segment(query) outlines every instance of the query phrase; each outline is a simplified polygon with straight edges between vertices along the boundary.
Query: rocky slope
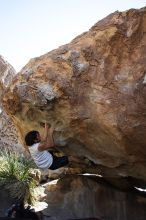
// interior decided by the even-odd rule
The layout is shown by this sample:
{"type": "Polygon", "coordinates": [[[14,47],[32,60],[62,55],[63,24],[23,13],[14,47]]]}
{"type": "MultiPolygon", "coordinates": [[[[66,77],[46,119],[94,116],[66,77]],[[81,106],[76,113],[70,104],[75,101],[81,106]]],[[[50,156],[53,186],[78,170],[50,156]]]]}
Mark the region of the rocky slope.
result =
{"type": "Polygon", "coordinates": [[[0,87],[1,85],[0,89],[4,89],[8,87],[8,86],[11,82],[13,78],[16,74],[16,72],[12,66],[0,55],[0,87]]]}
{"type": "Polygon", "coordinates": [[[1,56],[0,57],[0,110],[1,108],[0,113],[0,150],[5,149],[16,150],[14,151],[20,152],[24,152],[24,149],[18,140],[18,133],[16,129],[16,128],[12,122],[12,121],[10,118],[3,109],[1,99],[1,97],[5,90],[9,85],[16,74],[16,72],[12,66],[1,56]]]}

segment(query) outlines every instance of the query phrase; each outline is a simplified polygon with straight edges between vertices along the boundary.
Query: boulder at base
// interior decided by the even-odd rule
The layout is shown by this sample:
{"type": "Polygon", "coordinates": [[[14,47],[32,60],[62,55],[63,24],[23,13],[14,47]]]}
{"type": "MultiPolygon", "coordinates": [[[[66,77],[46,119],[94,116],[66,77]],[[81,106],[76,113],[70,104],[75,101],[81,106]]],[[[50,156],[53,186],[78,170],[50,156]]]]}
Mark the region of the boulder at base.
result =
{"type": "Polygon", "coordinates": [[[44,215],[50,215],[52,219],[60,220],[67,219],[77,219],[96,218],[100,220],[145,220],[146,216],[146,197],[139,196],[135,192],[129,191],[126,192],[115,189],[111,186],[105,182],[104,182],[102,178],[96,177],[78,176],[74,176],[69,175],[59,180],[56,185],[53,182],[46,186],[46,191],[47,196],[46,201],[48,204],[48,208],[43,211],[44,215]]]}

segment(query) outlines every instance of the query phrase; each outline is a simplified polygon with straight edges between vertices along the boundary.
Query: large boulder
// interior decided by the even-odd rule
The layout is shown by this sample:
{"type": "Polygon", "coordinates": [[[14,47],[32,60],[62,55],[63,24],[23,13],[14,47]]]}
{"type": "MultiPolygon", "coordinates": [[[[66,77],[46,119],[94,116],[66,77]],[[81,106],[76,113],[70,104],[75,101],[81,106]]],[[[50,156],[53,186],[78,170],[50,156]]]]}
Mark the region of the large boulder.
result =
{"type": "Polygon", "coordinates": [[[146,129],[146,95],[145,97],[146,86],[146,8],[138,10],[133,9],[123,12],[116,12],[108,16],[94,25],[88,32],[84,33],[77,37],[70,43],[37,58],[31,59],[30,61],[14,79],[10,86],[5,93],[3,100],[3,104],[7,113],[9,114],[19,131],[22,141],[27,132],[33,129],[38,130],[43,134],[42,122],[47,121],[55,127],[54,139],[60,150],[68,154],[87,157],[95,165],[101,165],[104,169],[106,174],[109,175],[111,170],[120,176],[131,176],[139,178],[146,179],[146,141],[145,137],[146,129]]]}
{"type": "Polygon", "coordinates": [[[104,179],[97,177],[74,176],[69,175],[64,178],[59,180],[56,185],[52,184],[55,182],[50,182],[46,187],[45,193],[47,194],[46,201],[48,203],[48,207],[43,212],[45,216],[51,216],[50,219],[62,220],[65,219],[78,219],[95,218],[105,220],[126,220],[124,219],[133,220],[145,220],[146,216],[146,211],[145,206],[146,202],[146,198],[138,195],[134,192],[126,192],[115,189],[102,180],[104,179]]]}

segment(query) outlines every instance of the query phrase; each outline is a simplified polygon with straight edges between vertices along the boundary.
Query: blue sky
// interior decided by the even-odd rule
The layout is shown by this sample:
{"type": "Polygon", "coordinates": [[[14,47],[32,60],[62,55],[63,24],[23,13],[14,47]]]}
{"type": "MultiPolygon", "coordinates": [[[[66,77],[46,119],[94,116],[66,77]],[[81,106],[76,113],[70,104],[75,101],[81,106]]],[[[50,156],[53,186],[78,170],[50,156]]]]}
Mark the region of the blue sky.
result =
{"type": "Polygon", "coordinates": [[[97,21],[103,18],[109,14],[117,10],[122,11],[132,8],[140,8],[146,6],[146,0],[77,0],[0,0],[0,54],[18,71],[32,58],[39,56],[45,53],[62,45],[70,42],[73,38],[92,27],[97,21]]]}

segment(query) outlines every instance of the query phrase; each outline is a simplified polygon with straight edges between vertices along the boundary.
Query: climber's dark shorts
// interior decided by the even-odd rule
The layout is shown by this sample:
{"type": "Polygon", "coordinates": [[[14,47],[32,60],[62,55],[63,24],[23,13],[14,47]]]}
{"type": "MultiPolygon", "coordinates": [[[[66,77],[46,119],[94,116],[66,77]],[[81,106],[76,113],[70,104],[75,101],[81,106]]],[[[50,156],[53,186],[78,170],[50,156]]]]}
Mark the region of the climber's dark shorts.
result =
{"type": "Polygon", "coordinates": [[[68,156],[64,156],[58,157],[54,155],[51,153],[53,157],[53,162],[51,166],[50,165],[49,169],[54,170],[65,166],[68,165],[69,161],[68,160],[68,156]]]}

